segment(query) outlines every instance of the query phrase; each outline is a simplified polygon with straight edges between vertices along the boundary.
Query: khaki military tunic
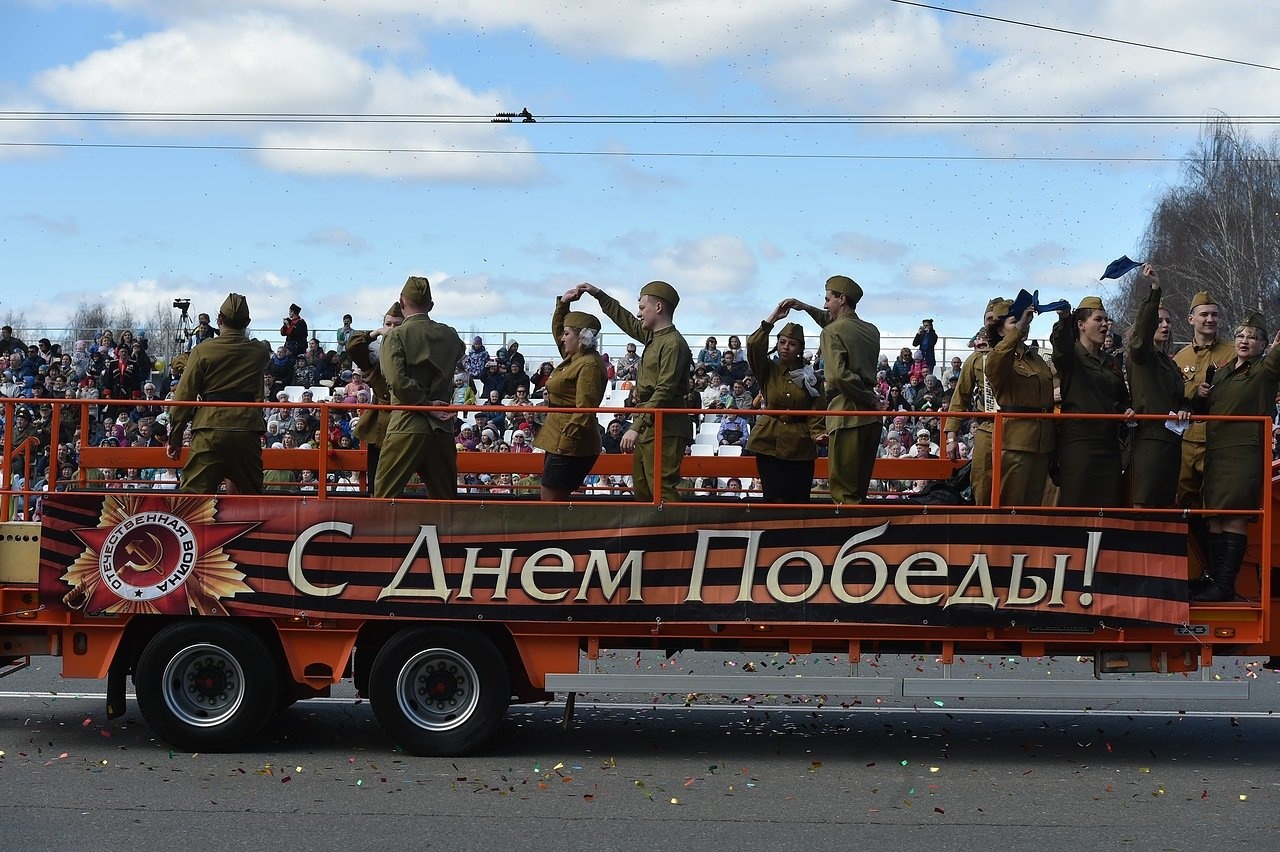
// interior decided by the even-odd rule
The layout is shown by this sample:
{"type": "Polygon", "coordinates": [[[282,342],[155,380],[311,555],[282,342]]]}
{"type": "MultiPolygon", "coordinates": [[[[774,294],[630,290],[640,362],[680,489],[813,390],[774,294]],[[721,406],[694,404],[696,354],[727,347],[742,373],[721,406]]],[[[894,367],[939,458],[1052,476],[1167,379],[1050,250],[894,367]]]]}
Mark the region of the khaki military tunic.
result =
{"type": "MultiPolygon", "coordinates": [[[[371,331],[356,331],[349,338],[346,347],[352,361],[360,367],[373,393],[373,403],[379,405],[389,405],[391,398],[390,386],[382,372],[380,364],[373,361],[370,353],[371,331]]],[[[362,411],[354,430],[355,437],[362,442],[380,446],[384,442],[391,411],[372,409],[362,411]]]]}
{"type": "MultiPolygon", "coordinates": [[[[1229,341],[1218,339],[1211,344],[1204,346],[1187,345],[1174,355],[1174,361],[1180,371],[1184,386],[1184,398],[1194,406],[1198,385],[1207,380],[1210,365],[1216,370],[1235,360],[1235,346],[1229,341]]],[[[1181,461],[1178,485],[1177,505],[1184,508],[1199,508],[1202,504],[1201,490],[1203,482],[1206,433],[1206,421],[1193,422],[1182,436],[1181,461]]]]}
{"type": "MultiPolygon", "coordinates": [[[[170,407],[169,446],[175,449],[181,447],[185,428],[190,421],[192,437],[180,490],[189,493],[215,494],[224,479],[229,480],[238,493],[260,494],[264,491],[261,438],[266,429],[263,408],[220,406],[206,408],[170,407]]],[[[263,376],[270,359],[270,343],[248,338],[242,330],[225,328],[219,336],[205,341],[190,351],[181,379],[174,392],[174,401],[239,402],[263,402],[263,376]]]]}
{"type": "MultiPolygon", "coordinates": [[[[874,388],[880,348],[879,329],[850,312],[834,319],[821,330],[820,347],[830,411],[873,411],[879,409],[879,400],[874,388]]],[[[880,418],[876,415],[829,415],[825,422],[829,438],[829,469],[831,498],[835,503],[857,503],[865,501],[880,441],[880,418]]]]}
{"type": "MultiPolygon", "coordinates": [[[[1041,505],[1043,501],[1051,455],[1056,443],[1056,433],[1053,421],[1047,418],[1011,418],[1002,420],[1000,505],[1041,505]]],[[[1000,410],[1010,413],[1051,413],[1053,409],[1053,376],[1049,365],[1037,354],[1030,351],[1023,335],[1011,333],[1001,338],[989,352],[984,372],[1000,410]]]]}
{"type": "Polygon", "coordinates": [[[824,430],[823,418],[805,414],[821,408],[822,400],[821,380],[814,376],[815,396],[802,384],[797,382],[786,368],[769,357],[772,324],[766,321],[747,339],[745,350],[748,363],[760,386],[765,408],[795,411],[795,415],[759,415],[745,446],[755,455],[763,497],[766,502],[802,503],[810,500],[818,451],[813,435],[824,430]]]}
{"type": "MultiPolygon", "coordinates": [[[[399,406],[422,406],[436,403],[447,404],[452,397],[454,372],[465,348],[455,329],[430,319],[426,314],[415,314],[405,318],[403,324],[387,333],[381,348],[380,364],[391,391],[391,404],[399,406]]],[[[429,496],[436,499],[456,498],[457,462],[452,417],[442,420],[428,412],[403,410],[392,411],[381,451],[377,478],[374,485],[376,497],[398,497],[413,474],[417,473],[426,486],[429,496]]]]}
{"type": "MultiPolygon", "coordinates": [[[[555,367],[544,386],[544,399],[550,408],[595,408],[600,406],[606,389],[607,377],[601,356],[595,349],[582,349],[572,356],[565,356],[560,342],[565,317],[569,312],[569,304],[557,299],[552,319],[552,334],[564,360],[555,367]]],[[[594,411],[575,414],[549,413],[535,440],[534,446],[552,454],[576,457],[598,456],[601,451],[601,439],[598,419],[594,411]]]]}
{"type": "MultiPolygon", "coordinates": [[[[636,406],[642,408],[683,408],[691,376],[692,353],[682,335],[672,326],[650,333],[645,330],[638,319],[607,294],[601,293],[597,297],[602,310],[625,334],[646,345],[637,369],[635,388],[636,406]]],[[[661,493],[663,501],[674,502],[679,501],[680,465],[693,435],[693,420],[690,414],[667,414],[663,419],[662,474],[661,493]]],[[[633,484],[635,500],[649,503],[653,498],[654,469],[652,445],[655,439],[653,415],[641,414],[634,417],[632,427],[637,433],[637,446],[633,458],[633,484]]]]}
{"type": "MultiPolygon", "coordinates": [[[[1207,427],[1203,497],[1205,509],[1260,509],[1264,457],[1268,462],[1272,457],[1270,428],[1256,422],[1209,421],[1207,427]]],[[[1237,368],[1235,361],[1217,370],[1208,401],[1208,413],[1212,415],[1270,415],[1274,413],[1277,388],[1280,383],[1280,346],[1273,346],[1264,357],[1254,359],[1237,368]]]]}
{"type": "MultiPolygon", "coordinates": [[[[1060,472],[1060,506],[1118,507],[1122,501],[1121,429],[1126,427],[1116,420],[1064,420],[1058,424],[1058,461],[1060,472]]],[[[1077,339],[1076,323],[1070,317],[1055,324],[1052,334],[1054,364],[1061,382],[1061,414],[1122,414],[1129,406],[1129,395],[1119,363],[1104,351],[1092,356],[1077,339]]]]}
{"type": "MultiPolygon", "coordinates": [[[[1134,328],[1127,346],[1127,371],[1134,412],[1141,414],[1167,414],[1189,408],[1184,392],[1181,371],[1168,355],[1156,348],[1153,339],[1157,327],[1162,290],[1158,288],[1149,291],[1139,306],[1134,328]]],[[[1140,421],[1131,434],[1132,452],[1128,473],[1132,503],[1137,506],[1165,508],[1174,506],[1181,460],[1181,438],[1161,421],[1140,421]]]]}
{"type": "Polygon", "coordinates": [[[760,415],[752,429],[746,447],[754,454],[764,454],[787,460],[812,460],[818,457],[817,447],[812,434],[814,421],[820,418],[808,417],[806,413],[818,408],[822,397],[811,396],[806,388],[797,383],[780,363],[769,357],[769,343],[774,325],[763,321],[759,328],[749,336],[746,345],[748,363],[759,384],[766,408],[798,412],[793,416],[760,415]]]}
{"type": "MultiPolygon", "coordinates": [[[[970,354],[965,361],[948,407],[948,411],[994,412],[998,407],[986,376],[989,351],[977,351],[970,354]]],[[[993,420],[989,418],[975,419],[972,433],[973,443],[970,455],[970,477],[975,505],[986,505],[990,503],[991,493],[993,420]]],[[[942,431],[959,433],[962,426],[961,418],[949,416],[944,422],[942,431]]],[[[1005,421],[1006,430],[1012,421],[1005,421]]]]}

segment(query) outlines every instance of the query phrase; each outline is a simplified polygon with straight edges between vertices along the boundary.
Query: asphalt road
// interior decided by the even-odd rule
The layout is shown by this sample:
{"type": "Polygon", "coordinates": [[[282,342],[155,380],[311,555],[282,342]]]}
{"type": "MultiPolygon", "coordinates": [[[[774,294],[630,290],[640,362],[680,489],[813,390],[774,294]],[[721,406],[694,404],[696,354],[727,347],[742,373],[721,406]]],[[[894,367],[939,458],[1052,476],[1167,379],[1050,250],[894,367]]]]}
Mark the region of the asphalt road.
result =
{"type": "MultiPolygon", "coordinates": [[[[748,707],[725,698],[628,696],[604,701],[581,699],[571,729],[561,730],[562,705],[513,707],[497,738],[478,754],[433,760],[400,755],[379,731],[368,706],[344,687],[332,699],[300,703],[278,716],[254,752],[228,755],[178,753],[156,739],[131,702],[126,717],[107,722],[102,707],[102,683],[59,680],[55,660],[0,681],[0,850],[131,850],[304,848],[309,850],[398,849],[879,849],[1265,850],[1280,846],[1280,721],[1270,713],[1280,698],[1280,678],[1250,660],[1222,659],[1211,676],[1251,680],[1251,699],[1219,707],[1179,707],[1175,701],[1086,707],[1082,702],[1009,700],[975,708],[973,702],[890,699],[828,705],[804,696],[764,696],[748,707]]],[[[785,667],[786,655],[757,654],[715,660],[618,655],[612,665],[645,669],[701,665],[785,667]]],[[[1082,675],[1074,660],[966,660],[993,675],[1045,678],[1082,675]]],[[[886,676],[935,674],[933,661],[910,658],[875,662],[886,676]]]]}

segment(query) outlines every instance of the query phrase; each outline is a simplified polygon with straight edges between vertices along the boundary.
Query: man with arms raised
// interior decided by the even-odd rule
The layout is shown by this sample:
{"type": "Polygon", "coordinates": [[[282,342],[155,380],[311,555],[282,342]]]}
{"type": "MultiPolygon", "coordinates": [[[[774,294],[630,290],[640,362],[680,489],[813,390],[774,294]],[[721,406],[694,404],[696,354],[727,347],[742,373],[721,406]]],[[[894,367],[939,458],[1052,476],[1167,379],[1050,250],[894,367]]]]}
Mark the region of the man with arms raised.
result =
{"type": "MultiPolygon", "coordinates": [[[[673,316],[680,297],[674,287],[664,281],[652,281],[641,289],[636,312],[634,316],[596,286],[588,283],[581,284],[578,289],[594,296],[607,316],[629,336],[645,345],[636,374],[635,394],[637,407],[651,409],[686,407],[685,399],[691,379],[692,355],[688,344],[675,327],[673,316]]],[[[679,501],[680,464],[693,435],[692,417],[687,414],[667,414],[662,420],[661,473],[660,493],[664,502],[679,501]]],[[[636,415],[632,426],[623,436],[620,443],[623,452],[634,452],[633,465],[634,495],[638,502],[652,502],[654,491],[655,415],[636,415]]]]}
{"type": "MultiPolygon", "coordinates": [[[[823,311],[795,299],[785,300],[784,305],[802,309],[823,326],[820,338],[820,347],[830,411],[874,411],[879,409],[879,399],[875,389],[880,346],[880,333],[877,327],[857,316],[855,309],[863,294],[862,288],[849,276],[835,275],[826,280],[823,311]]],[[[829,441],[829,478],[831,499],[838,504],[863,502],[866,497],[880,440],[880,418],[875,414],[852,415],[829,414],[825,420],[829,441]]]]}

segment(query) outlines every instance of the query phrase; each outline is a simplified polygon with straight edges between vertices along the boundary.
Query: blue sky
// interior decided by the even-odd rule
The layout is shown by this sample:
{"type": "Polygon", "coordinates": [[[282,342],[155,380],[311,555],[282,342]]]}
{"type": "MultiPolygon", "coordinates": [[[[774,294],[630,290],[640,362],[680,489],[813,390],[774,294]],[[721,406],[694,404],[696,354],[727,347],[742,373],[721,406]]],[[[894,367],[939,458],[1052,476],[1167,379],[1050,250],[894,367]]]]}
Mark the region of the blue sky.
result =
{"type": "MultiPolygon", "coordinates": [[[[128,304],[139,317],[181,295],[211,313],[229,289],[248,294],[255,326],[273,330],[294,300],[314,327],[332,327],[349,311],[359,327],[374,324],[409,273],[432,278],[439,318],[467,332],[544,330],[555,294],[587,279],[629,303],[645,280],[666,278],[683,294],[676,321],[687,334],[746,335],[785,296],[817,302],[828,274],[851,274],[868,292],[859,312],[889,335],[911,333],[922,316],[933,316],[943,334],[970,335],[988,298],[1025,286],[1074,301],[1098,290],[1097,275],[1114,256],[1137,253],[1153,200],[1180,176],[1177,158],[1194,144],[1206,114],[1267,114],[1279,72],[1007,24],[881,0],[619,2],[355,0],[0,0],[0,143],[0,158],[0,316],[22,315],[30,325],[58,326],[81,299],[128,304]],[[1180,125],[744,123],[566,123],[553,116],[1174,115],[1193,119],[1180,125]],[[23,120],[16,112],[209,113],[484,116],[525,107],[544,119],[534,124],[438,123],[23,120]]],[[[1280,67],[1280,18],[1244,1],[1102,0],[1086,4],[991,1],[938,6],[1280,67]]]]}

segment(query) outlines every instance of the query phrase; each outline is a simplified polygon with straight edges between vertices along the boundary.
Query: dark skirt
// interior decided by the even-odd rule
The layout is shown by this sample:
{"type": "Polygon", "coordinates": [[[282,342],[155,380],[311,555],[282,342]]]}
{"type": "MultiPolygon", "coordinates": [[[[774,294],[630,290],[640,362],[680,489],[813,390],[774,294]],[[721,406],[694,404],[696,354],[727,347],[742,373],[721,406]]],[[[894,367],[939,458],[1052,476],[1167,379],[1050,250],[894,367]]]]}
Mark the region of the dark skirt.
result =
{"type": "Polygon", "coordinates": [[[558,491],[574,491],[578,490],[596,462],[598,455],[582,456],[570,456],[551,453],[545,453],[544,466],[541,482],[543,486],[558,491]]]}
{"type": "Polygon", "coordinates": [[[1262,472],[1259,446],[1240,446],[1216,447],[1208,446],[1205,456],[1205,468],[1202,492],[1204,509],[1248,510],[1261,508],[1262,472]]]}
{"type": "Polygon", "coordinates": [[[815,469],[815,460],[787,460],[764,454],[757,454],[756,459],[764,501],[772,503],[806,503],[810,501],[815,469]]]}
{"type": "Polygon", "coordinates": [[[1169,508],[1174,506],[1181,467],[1182,449],[1180,440],[1166,440],[1162,436],[1144,437],[1140,431],[1133,443],[1132,459],[1129,465],[1128,477],[1131,494],[1131,501],[1134,505],[1152,508],[1169,508]]]}
{"type": "Polygon", "coordinates": [[[1057,481],[1060,487],[1058,506],[1119,507],[1122,501],[1121,446],[1113,430],[1105,437],[1060,440],[1056,452],[1059,473],[1057,481]]]}

